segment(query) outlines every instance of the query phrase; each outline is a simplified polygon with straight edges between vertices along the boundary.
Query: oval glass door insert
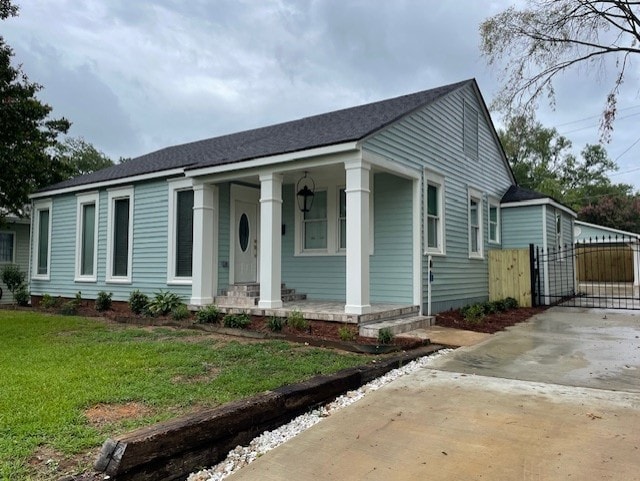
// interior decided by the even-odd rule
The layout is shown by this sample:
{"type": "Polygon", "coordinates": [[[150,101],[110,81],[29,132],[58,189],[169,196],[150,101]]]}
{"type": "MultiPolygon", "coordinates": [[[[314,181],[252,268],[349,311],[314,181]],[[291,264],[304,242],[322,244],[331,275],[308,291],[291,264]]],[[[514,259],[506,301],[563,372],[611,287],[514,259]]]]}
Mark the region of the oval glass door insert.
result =
{"type": "Polygon", "coordinates": [[[242,252],[246,252],[249,242],[249,223],[247,215],[243,213],[239,221],[239,231],[238,235],[240,247],[242,252]]]}

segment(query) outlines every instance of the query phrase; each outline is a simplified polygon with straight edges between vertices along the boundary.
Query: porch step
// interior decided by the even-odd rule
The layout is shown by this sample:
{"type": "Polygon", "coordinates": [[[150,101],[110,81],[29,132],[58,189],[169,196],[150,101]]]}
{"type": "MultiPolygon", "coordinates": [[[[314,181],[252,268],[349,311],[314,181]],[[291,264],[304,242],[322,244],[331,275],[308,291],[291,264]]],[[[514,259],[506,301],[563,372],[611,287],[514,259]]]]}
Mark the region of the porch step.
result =
{"type": "MultiPolygon", "coordinates": [[[[258,283],[245,283],[243,284],[237,284],[230,286],[228,290],[222,291],[222,295],[215,297],[214,302],[218,307],[242,307],[251,308],[258,305],[260,294],[260,287],[258,283]]],[[[287,288],[283,282],[281,285],[281,298],[283,302],[287,302],[303,300],[307,298],[306,294],[297,294],[295,289],[287,288]]]]}
{"type": "Polygon", "coordinates": [[[387,319],[376,322],[372,322],[365,324],[361,324],[359,328],[359,335],[363,337],[377,338],[380,330],[387,327],[393,335],[396,335],[417,329],[428,327],[435,323],[435,317],[431,316],[410,316],[408,317],[400,317],[393,319],[387,319]]]}

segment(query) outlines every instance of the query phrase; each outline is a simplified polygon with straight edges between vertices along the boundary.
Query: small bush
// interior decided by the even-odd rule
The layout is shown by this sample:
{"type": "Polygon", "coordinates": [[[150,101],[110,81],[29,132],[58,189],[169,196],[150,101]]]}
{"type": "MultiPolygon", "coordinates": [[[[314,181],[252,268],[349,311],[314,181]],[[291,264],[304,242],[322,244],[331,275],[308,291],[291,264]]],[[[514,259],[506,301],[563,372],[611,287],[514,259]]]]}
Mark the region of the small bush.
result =
{"type": "Polygon", "coordinates": [[[493,314],[497,312],[498,312],[496,305],[492,302],[487,301],[482,304],[482,307],[484,314],[493,314]]]}
{"type": "Polygon", "coordinates": [[[181,321],[185,319],[189,318],[190,314],[189,310],[185,304],[180,304],[171,311],[172,315],[172,318],[177,321],[181,321]]]}
{"type": "Polygon", "coordinates": [[[304,318],[302,313],[297,310],[293,310],[288,316],[287,323],[291,328],[299,331],[303,331],[308,329],[309,325],[308,321],[304,318]]]}
{"type": "Polygon", "coordinates": [[[497,300],[492,303],[494,306],[495,312],[503,312],[507,310],[506,304],[504,300],[497,300]]]}
{"type": "Polygon", "coordinates": [[[108,293],[104,291],[100,291],[97,295],[95,302],[95,307],[96,311],[101,312],[105,311],[110,309],[112,304],[112,293],[108,293]]]}
{"type": "Polygon", "coordinates": [[[0,277],[2,281],[7,287],[7,288],[14,296],[18,289],[24,285],[26,276],[24,272],[22,272],[18,266],[13,264],[9,264],[4,267],[0,277]]]}
{"type": "Polygon", "coordinates": [[[60,314],[65,315],[73,315],[77,314],[78,310],[82,303],[81,291],[78,291],[75,296],[75,298],[71,300],[64,303],[59,310],[60,314]]]}
{"type": "Polygon", "coordinates": [[[146,305],[146,311],[152,316],[167,315],[177,307],[182,304],[183,304],[181,298],[177,294],[167,291],[161,290],[155,294],[153,299],[146,305]]]}
{"type": "Polygon", "coordinates": [[[483,319],[485,315],[484,308],[482,304],[474,304],[466,307],[463,315],[464,315],[465,320],[471,323],[479,323],[483,319]]]}
{"type": "Polygon", "coordinates": [[[57,307],[59,303],[59,298],[55,298],[48,294],[44,294],[40,302],[40,306],[44,309],[51,309],[57,307]]]}
{"type": "Polygon", "coordinates": [[[20,306],[26,306],[29,304],[30,298],[30,294],[26,286],[22,285],[13,295],[14,295],[15,302],[20,306]]]}
{"type": "Polygon", "coordinates": [[[220,312],[217,306],[212,304],[207,306],[203,307],[197,311],[195,316],[198,323],[217,323],[219,320],[220,312]]]}
{"type": "Polygon", "coordinates": [[[223,323],[224,327],[245,329],[247,327],[251,324],[251,320],[248,314],[227,314],[223,319],[223,323]]]}
{"type": "Polygon", "coordinates": [[[379,343],[382,344],[389,344],[393,341],[394,336],[390,328],[383,328],[378,331],[378,335],[377,338],[379,343]]]}
{"type": "Polygon", "coordinates": [[[138,290],[134,290],[136,291],[132,291],[129,297],[129,306],[131,310],[134,314],[140,314],[144,312],[149,301],[149,297],[138,290]]]}
{"type": "Polygon", "coordinates": [[[285,319],[281,317],[272,316],[268,318],[267,323],[267,327],[273,332],[281,332],[285,324],[285,319]]]}
{"type": "Polygon", "coordinates": [[[507,309],[514,309],[518,307],[518,302],[515,298],[511,297],[507,297],[504,301],[505,305],[507,309]]]}
{"type": "Polygon", "coordinates": [[[351,328],[348,326],[343,326],[339,327],[338,332],[339,338],[343,341],[353,341],[356,339],[357,335],[355,331],[351,328]]]}

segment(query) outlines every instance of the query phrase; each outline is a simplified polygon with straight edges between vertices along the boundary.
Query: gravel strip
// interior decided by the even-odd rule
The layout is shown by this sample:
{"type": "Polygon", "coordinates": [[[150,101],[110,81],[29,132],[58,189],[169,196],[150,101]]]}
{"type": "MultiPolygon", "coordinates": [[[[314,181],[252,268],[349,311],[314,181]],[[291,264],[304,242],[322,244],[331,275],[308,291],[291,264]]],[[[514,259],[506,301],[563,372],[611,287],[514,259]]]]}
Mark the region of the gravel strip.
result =
{"type": "Polygon", "coordinates": [[[240,469],[260,456],[282,444],[339,410],[361,399],[368,393],[376,390],[401,376],[429,366],[436,359],[452,351],[452,349],[443,349],[433,354],[415,360],[398,369],[393,370],[353,391],[350,391],[324,406],[299,416],[288,423],[272,431],[267,431],[252,440],[248,446],[238,446],[230,452],[225,460],[210,468],[191,474],[186,481],[221,481],[234,472],[240,469]]]}

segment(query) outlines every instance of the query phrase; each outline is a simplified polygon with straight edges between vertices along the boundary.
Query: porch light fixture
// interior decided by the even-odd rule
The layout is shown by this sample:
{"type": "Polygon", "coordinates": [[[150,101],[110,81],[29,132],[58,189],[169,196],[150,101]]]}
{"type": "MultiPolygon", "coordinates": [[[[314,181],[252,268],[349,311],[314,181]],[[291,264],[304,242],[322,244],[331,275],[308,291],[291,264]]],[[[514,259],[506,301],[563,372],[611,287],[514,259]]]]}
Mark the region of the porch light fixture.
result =
{"type": "Polygon", "coordinates": [[[315,190],[315,183],[312,178],[308,176],[308,172],[305,171],[303,177],[298,181],[296,185],[298,206],[301,212],[306,213],[310,211],[313,202],[315,190]]]}

